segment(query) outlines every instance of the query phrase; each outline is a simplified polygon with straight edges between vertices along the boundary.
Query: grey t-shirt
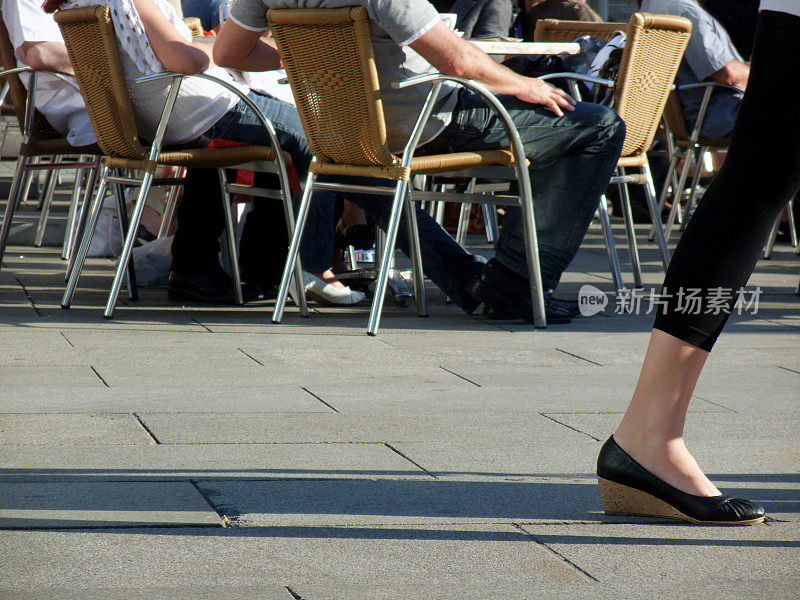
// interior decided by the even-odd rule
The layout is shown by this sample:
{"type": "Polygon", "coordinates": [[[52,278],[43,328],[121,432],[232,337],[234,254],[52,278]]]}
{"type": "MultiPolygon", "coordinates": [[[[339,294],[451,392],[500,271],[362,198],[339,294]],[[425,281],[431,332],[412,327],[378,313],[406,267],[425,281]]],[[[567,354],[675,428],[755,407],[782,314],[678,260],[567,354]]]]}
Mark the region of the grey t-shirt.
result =
{"type": "MultiPolygon", "coordinates": [[[[440,20],[439,15],[428,0],[235,0],[231,8],[231,17],[237,24],[250,30],[261,31],[268,28],[266,13],[267,8],[336,8],[344,6],[361,5],[366,7],[372,22],[371,35],[385,112],[389,146],[392,151],[399,151],[405,146],[430,88],[427,84],[401,90],[394,89],[391,84],[417,75],[436,72],[431,65],[408,46],[435,25],[440,20]]],[[[421,143],[429,141],[439,134],[449,122],[457,99],[454,86],[447,85],[442,88],[437,106],[423,133],[421,143]]]]}
{"type": "MultiPolygon", "coordinates": [[[[692,34],[676,77],[676,85],[680,86],[704,81],[734,59],[742,60],[724,27],[692,0],[643,0],[641,7],[643,11],[658,14],[667,14],[685,17],[692,22],[692,34]]],[[[738,112],[742,95],[726,90],[720,90],[712,96],[701,131],[701,136],[714,139],[730,134],[738,112]]],[[[691,132],[697,117],[704,93],[703,89],[681,91],[680,96],[688,126],[691,132]]]]}

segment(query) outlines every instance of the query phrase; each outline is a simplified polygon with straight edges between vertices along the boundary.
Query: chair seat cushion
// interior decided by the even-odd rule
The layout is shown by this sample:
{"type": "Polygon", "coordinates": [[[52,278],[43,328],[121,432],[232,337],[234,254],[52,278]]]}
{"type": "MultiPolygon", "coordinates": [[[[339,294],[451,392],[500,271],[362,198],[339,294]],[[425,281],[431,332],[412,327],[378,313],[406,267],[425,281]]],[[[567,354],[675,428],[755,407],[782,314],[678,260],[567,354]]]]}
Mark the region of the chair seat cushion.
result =
{"type": "Polygon", "coordinates": [[[318,174],[363,177],[371,177],[389,179],[408,179],[411,175],[420,174],[432,174],[453,172],[483,166],[502,166],[511,167],[515,164],[513,155],[509,150],[501,149],[474,151],[414,157],[409,168],[405,168],[398,166],[391,167],[351,165],[312,162],[309,170],[318,174]]]}

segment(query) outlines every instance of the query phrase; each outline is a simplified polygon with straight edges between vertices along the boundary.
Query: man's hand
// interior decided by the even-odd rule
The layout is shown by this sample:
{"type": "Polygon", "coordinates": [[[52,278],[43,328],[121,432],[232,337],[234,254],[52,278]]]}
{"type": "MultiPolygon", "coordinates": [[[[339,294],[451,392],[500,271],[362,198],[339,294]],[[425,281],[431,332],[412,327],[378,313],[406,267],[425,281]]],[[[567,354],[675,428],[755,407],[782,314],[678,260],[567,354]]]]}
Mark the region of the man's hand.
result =
{"type": "Polygon", "coordinates": [[[515,94],[518,99],[534,104],[539,104],[543,105],[560,117],[564,115],[562,109],[573,112],[576,102],[570,95],[558,88],[544,81],[534,78],[525,78],[528,84],[527,88],[515,94]]]}

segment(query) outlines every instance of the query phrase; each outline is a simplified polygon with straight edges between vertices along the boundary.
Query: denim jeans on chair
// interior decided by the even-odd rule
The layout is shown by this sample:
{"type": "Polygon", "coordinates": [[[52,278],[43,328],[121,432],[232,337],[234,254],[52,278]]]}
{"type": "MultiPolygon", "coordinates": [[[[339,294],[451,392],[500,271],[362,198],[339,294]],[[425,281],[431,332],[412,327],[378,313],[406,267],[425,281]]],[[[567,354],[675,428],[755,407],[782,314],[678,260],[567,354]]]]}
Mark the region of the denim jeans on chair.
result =
{"type": "MultiPolygon", "coordinates": [[[[301,246],[301,258],[304,270],[314,272],[320,272],[330,269],[334,245],[334,223],[335,195],[328,192],[317,192],[311,206],[301,246]]],[[[292,105],[262,94],[251,91],[248,96],[272,123],[277,137],[282,149],[291,155],[293,163],[301,182],[305,181],[311,156],[296,108],[292,105]]],[[[269,139],[261,121],[245,103],[241,101],[205,132],[205,137],[255,144],[269,145],[269,139]]]]}
{"type": "MultiPolygon", "coordinates": [[[[544,107],[523,102],[512,96],[501,96],[500,100],[508,111],[517,128],[529,161],[543,283],[544,289],[555,289],[563,272],[575,256],[597,208],[600,197],[608,185],[621,151],[625,135],[624,123],[614,111],[603,106],[587,103],[578,103],[574,111],[558,117],[544,107]]],[[[509,147],[502,119],[477,94],[462,89],[451,122],[440,135],[424,147],[425,153],[430,154],[509,147]]],[[[496,259],[517,273],[528,276],[522,214],[518,207],[507,207],[496,249],[496,259]]]]}

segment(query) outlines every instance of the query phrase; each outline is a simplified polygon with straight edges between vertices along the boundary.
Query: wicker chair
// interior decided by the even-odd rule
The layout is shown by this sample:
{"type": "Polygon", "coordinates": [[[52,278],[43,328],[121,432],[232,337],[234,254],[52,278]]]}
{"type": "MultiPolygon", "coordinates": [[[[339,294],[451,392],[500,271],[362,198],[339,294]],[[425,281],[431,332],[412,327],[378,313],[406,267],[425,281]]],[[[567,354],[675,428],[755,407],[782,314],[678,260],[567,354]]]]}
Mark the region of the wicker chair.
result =
{"type": "Polygon", "coordinates": [[[518,204],[522,207],[527,244],[534,324],[540,328],[546,325],[529,175],[522,145],[507,112],[490,92],[475,82],[437,74],[419,76],[400,83],[398,87],[433,84],[412,134],[400,158],[387,148],[384,114],[370,35],[370,23],[367,11],[363,6],[334,9],[271,9],[267,14],[271,30],[277,42],[314,160],[311,165],[272,320],[280,322],[312,194],[315,189],[393,196],[393,203],[367,330],[371,336],[377,333],[401,215],[405,211],[411,244],[417,314],[426,315],[426,309],[418,233],[416,227],[415,200],[441,200],[481,203],[518,204]],[[506,123],[511,149],[414,157],[415,148],[444,81],[454,81],[481,94],[506,123]],[[519,180],[520,196],[496,196],[409,191],[411,175],[459,174],[471,177],[484,171],[491,172],[493,177],[519,180]],[[391,188],[319,182],[319,176],[382,178],[394,182],[391,188]]]}
{"type": "Polygon", "coordinates": [[[35,109],[35,92],[28,93],[20,78],[20,73],[30,73],[30,89],[34,91],[38,77],[58,77],[67,85],[75,85],[74,81],[60,73],[48,71],[34,71],[28,67],[18,67],[14,49],[0,10],[0,77],[6,81],[14,112],[23,136],[19,151],[0,234],[0,269],[6,248],[14,214],[25,197],[30,186],[32,172],[43,171],[47,172],[40,217],[35,238],[36,245],[41,245],[56,179],[55,172],[61,169],[78,169],[69,215],[62,256],[66,258],[71,252],[71,245],[74,238],[74,218],[79,198],[81,174],[87,168],[90,172],[86,193],[87,197],[96,177],[99,163],[91,158],[100,154],[99,146],[74,147],[60,134],[54,130],[39,111],[35,109]],[[63,156],[85,155],[87,160],[62,160],[63,156]]]}
{"type": "MultiPolygon", "coordinates": [[[[97,6],[62,10],[55,13],[55,19],[61,29],[91,121],[104,156],[99,189],[93,200],[89,219],[62,302],[64,309],[70,305],[99,215],[106,186],[115,183],[138,187],[138,194],[112,286],[104,312],[106,318],[112,318],[126,267],[129,261],[148,191],[152,184],[176,185],[172,180],[154,180],[154,172],[159,165],[218,169],[226,219],[228,246],[237,302],[242,304],[242,296],[230,200],[230,192],[279,199],[283,202],[287,229],[293,231],[294,221],[286,163],[291,159],[281,149],[271,124],[250,100],[233,86],[206,75],[194,76],[216,81],[242,98],[262,121],[271,146],[248,145],[220,148],[186,148],[162,151],[162,142],[184,75],[165,73],[142,78],[146,80],[169,78],[172,82],[165,107],[151,147],[144,146],[140,143],[108,6],[97,6]],[[277,173],[281,183],[279,191],[227,183],[224,169],[231,167],[277,173]],[[144,173],[141,179],[112,175],[113,169],[134,169],[144,173]]],[[[305,298],[301,287],[297,292],[301,310],[306,311],[305,298]]]]}
{"type": "MultiPolygon", "coordinates": [[[[615,23],[600,23],[541,20],[537,23],[534,40],[552,42],[569,41],[586,34],[610,40],[616,30],[624,30],[627,36],[617,81],[601,81],[597,83],[614,87],[614,107],[626,123],[627,132],[616,175],[610,181],[620,185],[623,214],[626,224],[635,287],[642,287],[641,269],[635,230],[628,195],[627,185],[632,183],[644,186],[651,218],[664,268],[668,265],[670,258],[657,204],[654,185],[646,154],[651,145],[691,32],[691,23],[686,18],[642,13],[634,13],[627,24],[615,23]],[[625,169],[638,169],[639,174],[628,174],[625,169]]],[[[623,285],[619,268],[612,265],[617,288],[622,289],[623,285]]],[[[601,218],[608,219],[604,198],[600,205],[601,218]]],[[[556,74],[550,77],[563,76],[581,79],[577,74],[556,74]]]]}

